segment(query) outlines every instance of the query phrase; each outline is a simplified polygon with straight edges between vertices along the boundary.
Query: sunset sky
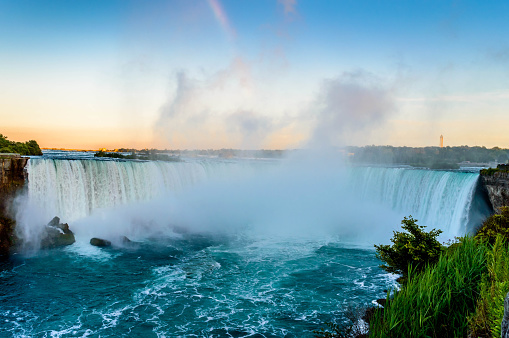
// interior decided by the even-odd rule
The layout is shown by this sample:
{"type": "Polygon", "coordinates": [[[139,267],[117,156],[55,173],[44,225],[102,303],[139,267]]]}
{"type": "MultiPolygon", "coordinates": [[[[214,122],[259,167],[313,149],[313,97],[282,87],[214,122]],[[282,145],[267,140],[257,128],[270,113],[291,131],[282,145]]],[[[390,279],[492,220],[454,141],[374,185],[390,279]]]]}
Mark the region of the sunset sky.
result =
{"type": "Polygon", "coordinates": [[[38,1],[0,0],[0,133],[15,141],[37,140],[41,146],[88,149],[125,147],[183,149],[234,148],[286,148],[376,144],[402,146],[436,146],[442,133],[445,145],[476,145],[509,147],[509,1],[437,1],[285,0],[75,1],[38,1]]]}

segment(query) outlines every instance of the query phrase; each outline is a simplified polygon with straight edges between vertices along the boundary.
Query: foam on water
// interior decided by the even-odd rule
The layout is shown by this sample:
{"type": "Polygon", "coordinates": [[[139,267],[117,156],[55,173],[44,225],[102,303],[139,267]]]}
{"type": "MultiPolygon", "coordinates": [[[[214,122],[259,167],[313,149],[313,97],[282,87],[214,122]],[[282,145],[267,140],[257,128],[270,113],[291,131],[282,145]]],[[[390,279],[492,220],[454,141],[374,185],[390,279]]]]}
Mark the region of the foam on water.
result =
{"type": "Polygon", "coordinates": [[[177,163],[125,161],[70,160],[38,158],[30,161],[28,195],[21,203],[25,212],[18,221],[23,234],[27,236],[57,214],[76,234],[76,243],[63,249],[44,251],[29,257],[17,255],[0,267],[0,335],[48,337],[111,336],[172,337],[178,336],[243,337],[259,335],[267,337],[310,337],[327,322],[343,322],[347,307],[368,305],[385,295],[384,290],[396,287],[395,276],[384,272],[375,257],[372,244],[386,241],[404,216],[411,214],[425,225],[439,226],[450,233],[459,234],[469,230],[460,226],[471,218],[478,174],[389,168],[346,168],[333,162],[274,162],[207,160],[195,159],[177,163]],[[110,248],[95,248],[88,243],[92,236],[111,240],[115,245],[110,248]],[[124,247],[114,240],[126,235],[136,243],[131,247],[124,247]]]}
{"type": "MultiPolygon", "coordinates": [[[[32,159],[29,163],[29,179],[28,196],[23,203],[22,212],[18,220],[21,237],[26,238],[38,233],[41,219],[50,219],[57,214],[65,222],[71,222],[76,233],[91,236],[125,235],[139,237],[149,233],[170,234],[175,226],[200,231],[218,229],[229,232],[235,231],[242,227],[253,227],[263,234],[267,232],[307,236],[340,233],[344,240],[373,242],[397,227],[402,217],[412,214],[421,224],[442,229],[448,238],[466,233],[479,218],[471,219],[473,204],[479,173],[421,170],[414,170],[406,168],[379,168],[361,167],[347,168],[334,162],[316,163],[283,161],[279,162],[196,159],[180,162],[104,161],[93,160],[32,159]],[[339,227],[338,224],[355,224],[355,227],[339,227]]],[[[473,212],[484,215],[489,212],[487,206],[473,212]]]]}

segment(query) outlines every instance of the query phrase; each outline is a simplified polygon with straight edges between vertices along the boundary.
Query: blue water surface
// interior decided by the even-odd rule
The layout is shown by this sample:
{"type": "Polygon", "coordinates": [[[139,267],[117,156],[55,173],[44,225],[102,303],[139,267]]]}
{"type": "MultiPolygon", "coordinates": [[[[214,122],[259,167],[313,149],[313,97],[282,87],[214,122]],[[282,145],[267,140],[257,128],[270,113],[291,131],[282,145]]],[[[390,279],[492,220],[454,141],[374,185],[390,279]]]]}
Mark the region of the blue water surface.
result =
{"type": "Polygon", "coordinates": [[[186,234],[174,237],[149,239],[122,247],[98,248],[82,241],[64,248],[42,251],[30,256],[18,254],[0,263],[0,336],[31,337],[252,337],[313,337],[313,331],[322,328],[326,322],[342,322],[347,308],[371,305],[374,299],[382,297],[385,289],[394,286],[394,277],[382,271],[372,249],[343,245],[339,239],[316,240],[186,234]]]}

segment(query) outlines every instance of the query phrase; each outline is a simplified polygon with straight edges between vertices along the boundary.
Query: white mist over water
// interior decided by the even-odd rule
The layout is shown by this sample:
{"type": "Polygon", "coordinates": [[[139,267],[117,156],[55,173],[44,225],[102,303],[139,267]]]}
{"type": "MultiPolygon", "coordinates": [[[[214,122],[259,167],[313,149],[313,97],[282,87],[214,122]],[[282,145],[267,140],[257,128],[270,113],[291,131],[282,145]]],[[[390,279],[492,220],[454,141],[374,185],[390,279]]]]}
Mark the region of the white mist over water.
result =
{"type": "Polygon", "coordinates": [[[23,205],[18,220],[20,236],[29,242],[36,242],[43,225],[56,215],[69,224],[79,241],[88,241],[92,236],[115,240],[119,235],[141,240],[152,237],[178,236],[181,232],[196,232],[213,234],[323,238],[333,236],[341,241],[368,244],[387,242],[393,231],[399,227],[402,217],[412,214],[420,224],[445,229],[444,240],[465,233],[465,228],[478,176],[472,173],[468,173],[390,168],[368,168],[346,167],[337,153],[324,157],[293,158],[279,161],[259,161],[208,159],[191,159],[185,162],[155,162],[31,159],[29,167],[28,196],[22,201],[23,205]]]}

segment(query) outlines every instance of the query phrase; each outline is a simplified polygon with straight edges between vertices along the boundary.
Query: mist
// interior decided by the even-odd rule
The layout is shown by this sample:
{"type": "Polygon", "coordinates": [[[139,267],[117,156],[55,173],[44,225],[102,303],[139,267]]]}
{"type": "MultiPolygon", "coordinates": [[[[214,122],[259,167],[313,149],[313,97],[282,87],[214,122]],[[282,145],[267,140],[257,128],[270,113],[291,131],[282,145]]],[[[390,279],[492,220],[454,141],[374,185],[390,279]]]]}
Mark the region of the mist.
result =
{"type": "Polygon", "coordinates": [[[372,130],[379,130],[394,115],[396,108],[393,92],[390,86],[377,76],[363,70],[357,70],[350,72],[346,72],[335,78],[323,80],[319,93],[309,110],[315,118],[315,124],[308,141],[308,147],[315,149],[332,146],[346,146],[369,141],[369,137],[372,130]]]}
{"type": "MultiPolygon", "coordinates": [[[[86,243],[94,236],[114,241],[123,236],[142,241],[152,238],[172,237],[195,233],[226,237],[233,236],[244,236],[260,238],[340,239],[345,242],[369,245],[388,240],[392,230],[399,224],[401,217],[387,208],[362,199],[349,184],[341,156],[336,155],[327,159],[298,156],[267,165],[257,166],[255,170],[246,170],[245,166],[233,163],[223,177],[217,176],[187,187],[180,191],[169,191],[157,198],[113,207],[92,210],[91,215],[70,221],[62,218],[63,223],[68,221],[79,242],[86,243]]],[[[32,243],[36,242],[37,231],[31,231],[42,225],[39,209],[35,205],[25,204],[24,211],[19,219],[21,235],[32,243]]]]}
{"type": "MultiPolygon", "coordinates": [[[[122,235],[141,240],[169,236],[179,236],[183,233],[203,233],[222,236],[248,234],[254,236],[316,238],[336,237],[346,242],[372,244],[387,241],[404,216],[393,211],[389,207],[364,199],[348,182],[344,154],[337,151],[337,146],[345,146],[353,138],[369,134],[371,129],[380,127],[394,112],[392,92],[383,81],[372,74],[362,71],[346,72],[335,78],[324,80],[312,107],[306,107],[294,118],[311,124],[310,136],[304,144],[306,149],[272,165],[254,170],[245,170],[245,166],[232,164],[236,168],[222,177],[212,177],[179,191],[167,191],[150,201],[132,201],[125,205],[95,209],[87,216],[66,220],[80,241],[85,242],[92,237],[102,237],[114,241],[122,235]]],[[[185,72],[176,73],[176,90],[162,108],[155,129],[160,137],[166,137],[174,144],[180,143],[179,136],[190,141],[195,136],[213,138],[212,126],[218,122],[225,134],[217,136],[228,138],[239,134],[240,147],[247,148],[263,144],[267,137],[295,121],[288,117],[284,124],[278,119],[236,106],[235,102],[230,106],[231,110],[213,118],[212,98],[233,85],[238,86],[246,96],[251,89],[252,83],[249,68],[241,59],[232,62],[229,68],[198,80],[185,72]],[[188,128],[195,130],[195,134],[185,135],[188,128]]],[[[19,216],[20,236],[27,243],[36,243],[45,219],[63,215],[50,215],[27,199],[19,216]]]]}

